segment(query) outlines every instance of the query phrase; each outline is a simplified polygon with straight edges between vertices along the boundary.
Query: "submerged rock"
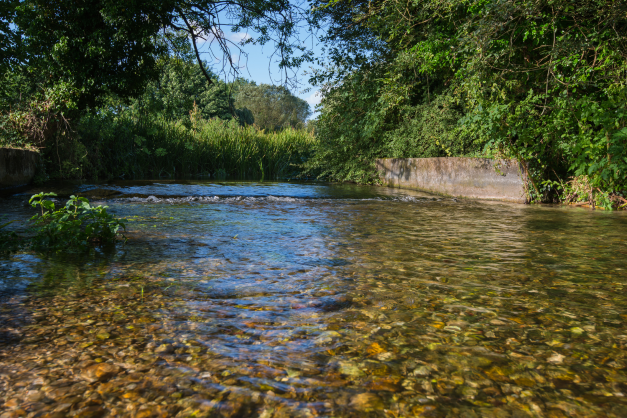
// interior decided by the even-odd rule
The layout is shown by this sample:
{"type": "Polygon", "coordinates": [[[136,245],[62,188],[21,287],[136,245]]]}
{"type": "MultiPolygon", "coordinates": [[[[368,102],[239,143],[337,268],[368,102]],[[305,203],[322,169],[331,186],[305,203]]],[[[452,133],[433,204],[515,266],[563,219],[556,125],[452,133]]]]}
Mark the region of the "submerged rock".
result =
{"type": "Polygon", "coordinates": [[[122,369],[119,367],[109,363],[98,363],[87,367],[80,372],[81,377],[90,382],[95,382],[97,381],[104,382],[108,380],[121,372],[122,369]]]}
{"type": "Polygon", "coordinates": [[[170,354],[174,352],[175,351],[174,347],[170,344],[163,344],[161,345],[155,349],[155,353],[162,354],[170,354]]]}
{"type": "Polygon", "coordinates": [[[384,406],[382,399],[377,395],[373,393],[362,393],[353,397],[350,402],[350,406],[358,410],[367,412],[373,410],[378,409],[382,409],[384,406]]]}

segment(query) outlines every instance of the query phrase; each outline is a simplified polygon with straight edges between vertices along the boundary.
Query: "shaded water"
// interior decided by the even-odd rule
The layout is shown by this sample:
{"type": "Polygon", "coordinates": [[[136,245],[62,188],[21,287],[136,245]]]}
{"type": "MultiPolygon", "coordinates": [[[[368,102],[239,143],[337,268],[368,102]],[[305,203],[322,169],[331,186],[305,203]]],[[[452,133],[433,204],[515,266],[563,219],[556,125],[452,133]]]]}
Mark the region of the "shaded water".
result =
{"type": "MultiPolygon", "coordinates": [[[[0,310],[0,407],[11,413],[89,416],[282,416],[501,417],[627,416],[627,298],[623,289],[627,282],[627,218],[624,214],[581,209],[456,200],[407,191],[346,185],[274,183],[124,182],[114,184],[67,186],[61,192],[79,191],[102,199],[116,215],[129,219],[127,246],[82,257],[19,255],[0,258],[0,294],[5,295],[0,310]]],[[[18,220],[31,215],[24,195],[0,200],[0,212],[18,220]]]]}

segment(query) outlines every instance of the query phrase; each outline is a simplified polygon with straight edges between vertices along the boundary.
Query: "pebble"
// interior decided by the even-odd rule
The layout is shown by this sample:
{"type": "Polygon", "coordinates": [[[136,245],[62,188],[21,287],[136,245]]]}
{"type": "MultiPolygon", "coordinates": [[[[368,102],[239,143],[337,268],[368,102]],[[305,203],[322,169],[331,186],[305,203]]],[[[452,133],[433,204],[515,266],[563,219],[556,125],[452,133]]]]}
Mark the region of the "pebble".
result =
{"type": "Polygon", "coordinates": [[[175,351],[174,347],[170,344],[163,344],[161,345],[155,349],[155,353],[164,354],[170,354],[174,352],[175,351]]]}
{"type": "Polygon", "coordinates": [[[89,366],[81,371],[81,377],[90,382],[104,382],[108,380],[119,373],[122,369],[120,367],[113,365],[109,363],[99,363],[89,366]]]}
{"type": "Polygon", "coordinates": [[[382,409],[384,406],[383,402],[379,396],[373,393],[363,393],[353,396],[350,402],[350,406],[358,410],[363,411],[368,411],[376,409],[382,409]]]}

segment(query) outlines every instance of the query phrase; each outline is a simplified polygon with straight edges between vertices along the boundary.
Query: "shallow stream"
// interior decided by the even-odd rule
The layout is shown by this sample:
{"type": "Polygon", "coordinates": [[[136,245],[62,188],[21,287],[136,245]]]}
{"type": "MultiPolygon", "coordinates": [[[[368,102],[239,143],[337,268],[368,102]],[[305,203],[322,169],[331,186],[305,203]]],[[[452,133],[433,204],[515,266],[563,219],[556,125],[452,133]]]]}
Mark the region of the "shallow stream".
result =
{"type": "MultiPolygon", "coordinates": [[[[55,189],[62,196],[80,192],[127,221],[127,244],[112,251],[97,251],[85,256],[18,254],[0,257],[0,416],[73,416],[366,417],[626,417],[627,411],[627,214],[558,206],[541,206],[460,200],[385,188],[314,183],[188,182],[158,182],[63,185],[55,189]]],[[[0,213],[17,220],[29,219],[33,210],[25,204],[32,191],[0,200],[0,213]]]]}

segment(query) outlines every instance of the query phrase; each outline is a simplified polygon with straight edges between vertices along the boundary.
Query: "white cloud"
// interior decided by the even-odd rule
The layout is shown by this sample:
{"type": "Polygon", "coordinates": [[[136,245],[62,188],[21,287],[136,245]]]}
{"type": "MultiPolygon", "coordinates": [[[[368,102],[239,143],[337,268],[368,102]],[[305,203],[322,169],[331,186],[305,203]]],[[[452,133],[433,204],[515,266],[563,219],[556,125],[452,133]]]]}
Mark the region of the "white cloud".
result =
{"type": "Polygon", "coordinates": [[[316,105],[320,103],[322,98],[321,94],[317,91],[312,93],[309,97],[305,98],[305,102],[309,103],[312,108],[312,110],[314,110],[316,105]]]}
{"type": "Polygon", "coordinates": [[[229,38],[230,40],[235,43],[240,43],[245,41],[251,38],[251,36],[249,34],[245,33],[234,33],[229,36],[229,38]]]}
{"type": "Polygon", "coordinates": [[[224,38],[224,34],[220,28],[214,26],[209,29],[211,30],[203,31],[197,34],[197,45],[209,44],[216,39],[216,35],[224,38]]]}

